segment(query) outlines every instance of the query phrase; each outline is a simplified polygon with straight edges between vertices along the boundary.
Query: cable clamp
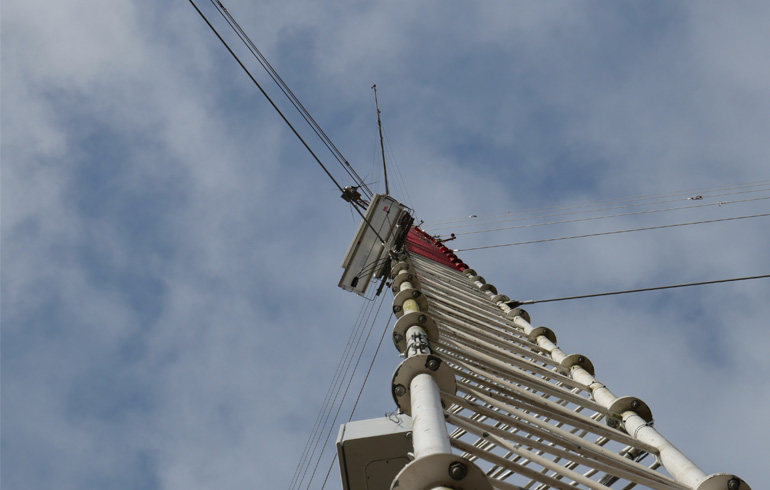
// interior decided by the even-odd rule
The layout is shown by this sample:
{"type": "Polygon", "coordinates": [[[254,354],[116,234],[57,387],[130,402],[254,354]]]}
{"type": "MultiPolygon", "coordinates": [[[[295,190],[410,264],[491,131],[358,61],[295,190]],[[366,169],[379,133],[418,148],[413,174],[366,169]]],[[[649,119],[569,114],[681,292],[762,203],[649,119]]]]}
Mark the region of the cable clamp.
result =
{"type": "Polygon", "coordinates": [[[638,432],[642,429],[646,427],[653,427],[655,422],[651,420],[640,426],[634,431],[633,437],[634,435],[634,438],[638,439],[638,432]]]}

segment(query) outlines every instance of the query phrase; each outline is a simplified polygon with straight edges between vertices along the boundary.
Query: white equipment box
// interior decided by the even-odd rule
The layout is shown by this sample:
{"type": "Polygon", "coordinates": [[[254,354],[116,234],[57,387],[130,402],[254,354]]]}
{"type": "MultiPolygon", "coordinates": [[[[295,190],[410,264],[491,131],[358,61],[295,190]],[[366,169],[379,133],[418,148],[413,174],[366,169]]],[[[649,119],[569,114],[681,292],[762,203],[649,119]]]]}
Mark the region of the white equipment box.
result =
{"type": "Polygon", "coordinates": [[[341,426],[337,442],[337,446],[343,490],[389,490],[392,483],[398,474],[410,461],[407,454],[412,451],[411,428],[411,418],[403,414],[397,416],[350,422],[341,426]]]}
{"type": "Polygon", "coordinates": [[[406,211],[403,205],[391,197],[386,195],[375,194],[371,202],[348,250],[340,266],[345,269],[339,284],[340,288],[364,296],[374,274],[382,268],[387,252],[391,249],[399,231],[398,224],[406,211]]]}

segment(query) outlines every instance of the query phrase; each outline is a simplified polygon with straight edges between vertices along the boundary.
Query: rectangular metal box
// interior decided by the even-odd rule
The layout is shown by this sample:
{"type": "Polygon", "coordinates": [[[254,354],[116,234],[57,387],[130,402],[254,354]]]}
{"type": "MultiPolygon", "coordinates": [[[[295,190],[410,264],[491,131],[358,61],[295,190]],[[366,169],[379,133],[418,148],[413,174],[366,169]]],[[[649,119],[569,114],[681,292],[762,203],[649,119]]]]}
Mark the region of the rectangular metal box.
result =
{"type": "Polygon", "coordinates": [[[374,274],[381,269],[386,252],[391,248],[396,238],[399,220],[406,211],[403,205],[391,197],[386,195],[375,194],[362,220],[341,264],[345,270],[339,283],[339,287],[363,296],[374,274]]]}
{"type": "Polygon", "coordinates": [[[391,484],[399,472],[410,460],[407,455],[412,451],[411,428],[411,418],[405,415],[389,417],[350,422],[341,426],[337,441],[337,446],[343,490],[389,490],[391,484]]]}

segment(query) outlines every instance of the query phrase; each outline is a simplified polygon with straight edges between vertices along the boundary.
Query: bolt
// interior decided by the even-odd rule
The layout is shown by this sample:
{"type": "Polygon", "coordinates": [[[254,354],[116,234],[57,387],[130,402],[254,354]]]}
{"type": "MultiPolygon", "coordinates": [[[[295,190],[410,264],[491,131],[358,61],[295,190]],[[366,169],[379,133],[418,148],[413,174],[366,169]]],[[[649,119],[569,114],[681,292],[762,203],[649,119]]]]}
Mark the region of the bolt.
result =
{"type": "Polygon", "coordinates": [[[413,280],[413,276],[412,274],[408,274],[407,276],[407,280],[409,281],[413,280]]]}
{"type": "Polygon", "coordinates": [[[398,334],[394,334],[394,340],[397,344],[398,343],[404,340],[404,338],[402,335],[398,334]]]}
{"type": "Polygon", "coordinates": [[[634,409],[638,409],[641,405],[640,401],[636,399],[634,399],[631,403],[631,407],[634,409]]]}
{"type": "Polygon", "coordinates": [[[404,385],[398,384],[400,385],[396,385],[394,389],[394,393],[399,397],[403,396],[406,392],[406,389],[404,385]]]}
{"type": "Polygon", "coordinates": [[[458,481],[464,479],[467,474],[467,467],[463,463],[457,462],[453,462],[449,467],[449,474],[452,479],[458,481]]]}
{"type": "Polygon", "coordinates": [[[740,487],[740,479],[736,478],[732,478],[728,481],[727,486],[728,490],[738,490],[740,487]]]}
{"type": "Polygon", "coordinates": [[[577,360],[579,364],[583,364],[585,362],[585,358],[581,356],[577,358],[577,360]]]}
{"type": "Polygon", "coordinates": [[[411,295],[412,295],[413,298],[418,298],[421,294],[422,293],[418,290],[414,290],[416,291],[413,291],[411,295]]]}
{"type": "Polygon", "coordinates": [[[394,305],[393,308],[394,313],[397,313],[401,311],[402,309],[403,308],[399,305],[394,305]]]}
{"type": "Polygon", "coordinates": [[[614,418],[609,418],[607,421],[608,426],[609,426],[612,428],[617,428],[618,426],[618,421],[614,418]]]}
{"type": "Polygon", "coordinates": [[[427,316],[425,315],[419,315],[418,318],[418,322],[421,324],[425,323],[427,320],[427,316]]]}
{"type": "Polygon", "coordinates": [[[432,358],[427,361],[426,366],[429,370],[433,371],[437,371],[440,365],[440,360],[435,358],[432,358]]]}

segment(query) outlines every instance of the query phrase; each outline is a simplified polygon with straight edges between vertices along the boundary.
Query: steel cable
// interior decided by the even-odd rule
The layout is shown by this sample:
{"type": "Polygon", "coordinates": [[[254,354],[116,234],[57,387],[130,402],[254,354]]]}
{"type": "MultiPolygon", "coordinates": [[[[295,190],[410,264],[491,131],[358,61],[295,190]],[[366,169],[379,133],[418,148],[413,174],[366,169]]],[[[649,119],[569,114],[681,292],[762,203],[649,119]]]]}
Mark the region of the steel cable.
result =
{"type": "MultiPolygon", "coordinates": [[[[429,222],[429,225],[444,227],[448,224],[464,223],[473,221],[477,222],[481,220],[495,220],[499,218],[504,218],[514,215],[526,215],[543,212],[567,210],[607,204],[636,203],[640,201],[648,201],[656,199],[675,197],[691,197],[693,193],[699,193],[741,189],[766,186],[770,183],[770,181],[758,181],[754,183],[736,184],[725,186],[675,191],[663,193],[647,195],[643,195],[633,198],[625,198],[609,199],[590,201],[582,203],[562,206],[550,206],[525,209],[517,211],[508,211],[503,214],[470,218],[462,218],[429,222]]],[[[636,205],[654,204],[652,203],[640,203],[636,205]]]]}
{"type": "MultiPolygon", "coordinates": [[[[471,223],[453,226],[447,226],[432,228],[433,231],[451,229],[466,228],[491,224],[518,221],[522,221],[540,218],[545,218],[569,215],[582,214],[597,211],[604,211],[609,210],[669,203],[683,201],[682,197],[677,199],[669,199],[643,203],[604,207],[575,211],[517,217],[487,221],[476,221],[471,223]]],[[[701,196],[697,200],[759,192],[769,192],[770,188],[754,190],[701,196]]],[[[683,200],[693,200],[689,198],[683,200]]]]}
{"type": "Polygon", "coordinates": [[[317,432],[321,430],[320,422],[324,419],[324,415],[329,409],[329,405],[334,387],[338,385],[339,378],[343,371],[343,367],[350,358],[349,351],[353,345],[353,341],[358,335],[363,324],[362,319],[369,316],[365,313],[372,307],[370,302],[363,302],[356,320],[345,344],[345,347],[341,355],[340,360],[330,382],[329,387],[325,396],[313,427],[296,469],[289,488],[293,488],[297,479],[305,466],[306,460],[309,456],[308,452],[316,440],[317,432]]]}
{"type": "Polygon", "coordinates": [[[341,193],[344,192],[343,189],[312,149],[270,97],[264,89],[216,29],[211,23],[205,15],[198,7],[193,0],[188,0],[189,2],[199,14],[220,41],[257,87],[270,104],[305,147],[307,150],[322,168],[327,175],[335,184],[341,193]]]}
{"type": "MultiPolygon", "coordinates": [[[[350,422],[352,419],[370,375],[375,361],[379,352],[386,333],[389,331],[389,326],[393,315],[392,312],[380,339],[367,372],[363,381],[359,392],[347,422],[350,422]]],[[[336,452],[331,462],[323,483],[321,489],[323,490],[325,487],[334,464],[337,458],[336,452]]]]}
{"type": "Polygon", "coordinates": [[[491,232],[534,227],[578,222],[620,217],[655,213],[697,208],[717,206],[720,207],[724,205],[749,202],[770,199],[770,196],[758,198],[730,201],[722,201],[715,203],[711,203],[687,206],[633,212],[574,219],[514,226],[455,233],[456,236],[491,232]]]}
{"type": "Polygon", "coordinates": [[[271,78],[327,148],[348,174],[353,179],[369,198],[373,197],[371,191],[352,166],[333,142],[273,67],[221,1],[217,0],[209,0],[212,4],[271,78]]]}
{"type": "Polygon", "coordinates": [[[338,402],[340,393],[349,373],[355,355],[359,350],[359,346],[363,337],[364,325],[368,324],[373,308],[374,303],[369,301],[368,313],[365,321],[361,323],[356,333],[355,346],[347,351],[347,355],[343,357],[345,362],[344,371],[341,377],[338,377],[333,399],[326,407],[326,414],[314,440],[312,451],[305,461],[301,477],[292,488],[300,488],[306,477],[311,465],[314,460],[316,461],[316,467],[323,453],[323,448],[317,459],[315,456],[320,442],[329,425],[329,419],[335,407],[338,407],[336,414],[344,401],[344,398],[338,402]]]}
{"type": "Polygon", "coordinates": [[[725,279],[690,283],[637,289],[582,295],[538,300],[516,301],[513,302],[516,306],[550,302],[554,302],[597,297],[644,292],[696,286],[705,285],[761,279],[764,278],[770,278],[770,274],[753,276],[725,279]]]}
{"type": "Polygon", "coordinates": [[[761,214],[701,221],[666,225],[614,231],[598,233],[543,239],[510,243],[484,246],[464,248],[465,249],[454,249],[453,252],[461,252],[512,246],[524,245],[538,243],[573,239],[608,235],[651,230],[677,227],[702,224],[754,218],[770,216],[770,212],[765,214],[761,214]]]}
{"type": "Polygon", "coordinates": [[[353,380],[359,365],[365,349],[372,332],[383,303],[385,296],[383,295],[376,313],[370,325],[366,338],[353,367],[353,371],[350,376],[339,404],[338,403],[334,418],[329,426],[329,428],[322,446],[323,448],[317,459],[312,473],[307,483],[306,489],[309,489],[317,470],[332,432],[353,380]]]}

